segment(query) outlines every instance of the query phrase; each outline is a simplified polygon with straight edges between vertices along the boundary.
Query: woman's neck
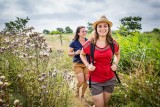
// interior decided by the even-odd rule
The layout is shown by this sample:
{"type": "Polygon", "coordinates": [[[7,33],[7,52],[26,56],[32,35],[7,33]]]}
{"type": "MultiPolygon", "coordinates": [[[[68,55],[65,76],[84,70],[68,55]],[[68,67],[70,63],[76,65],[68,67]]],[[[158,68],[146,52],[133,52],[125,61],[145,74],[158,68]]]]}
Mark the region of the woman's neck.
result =
{"type": "Polygon", "coordinates": [[[85,38],[81,38],[83,37],[79,38],[79,42],[81,43],[82,47],[85,42],[85,38]]]}
{"type": "Polygon", "coordinates": [[[106,37],[103,37],[99,36],[98,40],[104,42],[106,42],[106,37]]]}
{"type": "Polygon", "coordinates": [[[106,37],[99,37],[97,40],[96,45],[101,48],[103,48],[107,46],[108,44],[106,40],[106,37]]]}
{"type": "Polygon", "coordinates": [[[79,41],[84,41],[85,39],[86,38],[80,37],[79,36],[79,41]]]}

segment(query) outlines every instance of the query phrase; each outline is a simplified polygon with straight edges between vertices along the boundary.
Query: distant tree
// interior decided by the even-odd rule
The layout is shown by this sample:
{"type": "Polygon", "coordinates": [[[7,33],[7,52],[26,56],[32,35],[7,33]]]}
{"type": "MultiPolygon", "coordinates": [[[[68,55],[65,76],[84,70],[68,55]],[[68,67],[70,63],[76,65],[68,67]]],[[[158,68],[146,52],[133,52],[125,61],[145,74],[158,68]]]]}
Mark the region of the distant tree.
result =
{"type": "Polygon", "coordinates": [[[129,16],[130,17],[125,17],[120,20],[122,25],[126,28],[128,32],[130,32],[137,31],[143,29],[141,27],[141,23],[140,23],[142,19],[142,18],[138,16],[139,17],[135,17],[129,16]]]}
{"type": "Polygon", "coordinates": [[[134,32],[139,32],[139,30],[143,29],[141,27],[141,23],[140,23],[142,19],[142,18],[138,16],[139,17],[135,17],[129,16],[130,17],[125,17],[120,20],[121,22],[120,28],[119,29],[119,33],[124,36],[133,35],[136,33],[134,32]]]}
{"type": "Polygon", "coordinates": [[[91,33],[93,30],[92,25],[93,24],[89,22],[87,24],[89,25],[87,27],[88,31],[86,32],[91,33]]]}
{"type": "Polygon", "coordinates": [[[156,33],[160,33],[160,29],[156,28],[154,28],[152,32],[156,33]]]}
{"type": "Polygon", "coordinates": [[[62,33],[58,31],[54,31],[54,30],[49,33],[52,35],[60,34],[62,33]]]}
{"type": "Polygon", "coordinates": [[[51,32],[48,30],[44,29],[43,32],[43,34],[49,34],[51,32]]]}
{"type": "Polygon", "coordinates": [[[5,23],[5,30],[8,31],[21,32],[26,26],[26,25],[30,19],[28,17],[24,19],[22,18],[17,17],[16,16],[17,20],[8,22],[9,23],[5,23]]]}
{"type": "Polygon", "coordinates": [[[65,28],[65,32],[68,33],[73,33],[73,30],[68,26],[66,27],[65,28]]]}
{"type": "Polygon", "coordinates": [[[58,32],[62,33],[66,32],[62,29],[64,28],[56,28],[58,32]]]}
{"type": "Polygon", "coordinates": [[[118,31],[117,31],[120,35],[125,36],[127,36],[131,33],[127,31],[129,30],[128,29],[122,25],[121,25],[118,31]]]}

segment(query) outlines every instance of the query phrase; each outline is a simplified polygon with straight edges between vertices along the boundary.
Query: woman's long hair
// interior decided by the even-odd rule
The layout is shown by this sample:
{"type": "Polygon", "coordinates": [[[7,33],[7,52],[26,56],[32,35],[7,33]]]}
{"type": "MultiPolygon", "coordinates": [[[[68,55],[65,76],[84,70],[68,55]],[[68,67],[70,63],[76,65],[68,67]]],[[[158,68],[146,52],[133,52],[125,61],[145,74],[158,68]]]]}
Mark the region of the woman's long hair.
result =
{"type": "MultiPolygon", "coordinates": [[[[112,43],[113,41],[111,30],[110,26],[108,24],[108,30],[109,30],[106,36],[106,42],[108,43],[112,43]]],[[[97,31],[97,26],[96,24],[95,29],[93,36],[93,40],[91,41],[92,43],[93,41],[94,45],[99,37],[99,35],[97,31]]]]}
{"type": "Polygon", "coordinates": [[[85,28],[85,26],[78,26],[76,30],[75,36],[74,36],[73,40],[78,40],[79,38],[78,32],[79,33],[80,33],[80,29],[85,28]]]}

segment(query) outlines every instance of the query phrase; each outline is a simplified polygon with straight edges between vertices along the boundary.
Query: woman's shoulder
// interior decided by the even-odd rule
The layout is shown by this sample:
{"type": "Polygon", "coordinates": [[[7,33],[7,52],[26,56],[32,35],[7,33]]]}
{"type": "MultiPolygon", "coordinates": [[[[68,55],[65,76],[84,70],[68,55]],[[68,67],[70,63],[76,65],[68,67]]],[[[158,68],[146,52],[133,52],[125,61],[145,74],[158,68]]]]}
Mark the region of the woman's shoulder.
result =
{"type": "Polygon", "coordinates": [[[69,46],[71,47],[75,46],[76,42],[76,40],[73,40],[71,41],[69,46]]]}
{"type": "Polygon", "coordinates": [[[69,43],[74,43],[78,42],[78,40],[74,40],[74,39],[69,43]]]}
{"type": "Polygon", "coordinates": [[[119,46],[118,42],[115,40],[113,40],[113,44],[117,46],[119,46]]]}
{"type": "Polygon", "coordinates": [[[92,41],[88,40],[84,43],[83,48],[88,48],[86,47],[90,46],[91,42],[92,41]]]}

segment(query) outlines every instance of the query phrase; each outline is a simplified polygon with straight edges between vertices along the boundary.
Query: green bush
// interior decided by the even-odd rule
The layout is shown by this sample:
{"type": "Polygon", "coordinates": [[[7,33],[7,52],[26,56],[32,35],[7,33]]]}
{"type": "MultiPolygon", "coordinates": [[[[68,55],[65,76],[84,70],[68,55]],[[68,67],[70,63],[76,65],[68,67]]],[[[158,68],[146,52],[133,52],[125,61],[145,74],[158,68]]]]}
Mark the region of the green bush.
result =
{"type": "Polygon", "coordinates": [[[50,34],[52,35],[61,34],[61,32],[57,31],[51,31],[50,34]]]}
{"type": "Polygon", "coordinates": [[[143,34],[138,34],[134,36],[131,36],[123,37],[119,35],[116,35],[117,40],[120,45],[121,53],[121,58],[119,66],[120,66],[118,71],[121,72],[119,75],[122,81],[122,85],[116,87],[115,90],[112,100],[113,105],[117,107],[156,107],[160,106],[159,99],[160,94],[159,96],[160,75],[160,42],[158,38],[158,35],[153,34],[153,35],[142,33],[143,34]]]}

